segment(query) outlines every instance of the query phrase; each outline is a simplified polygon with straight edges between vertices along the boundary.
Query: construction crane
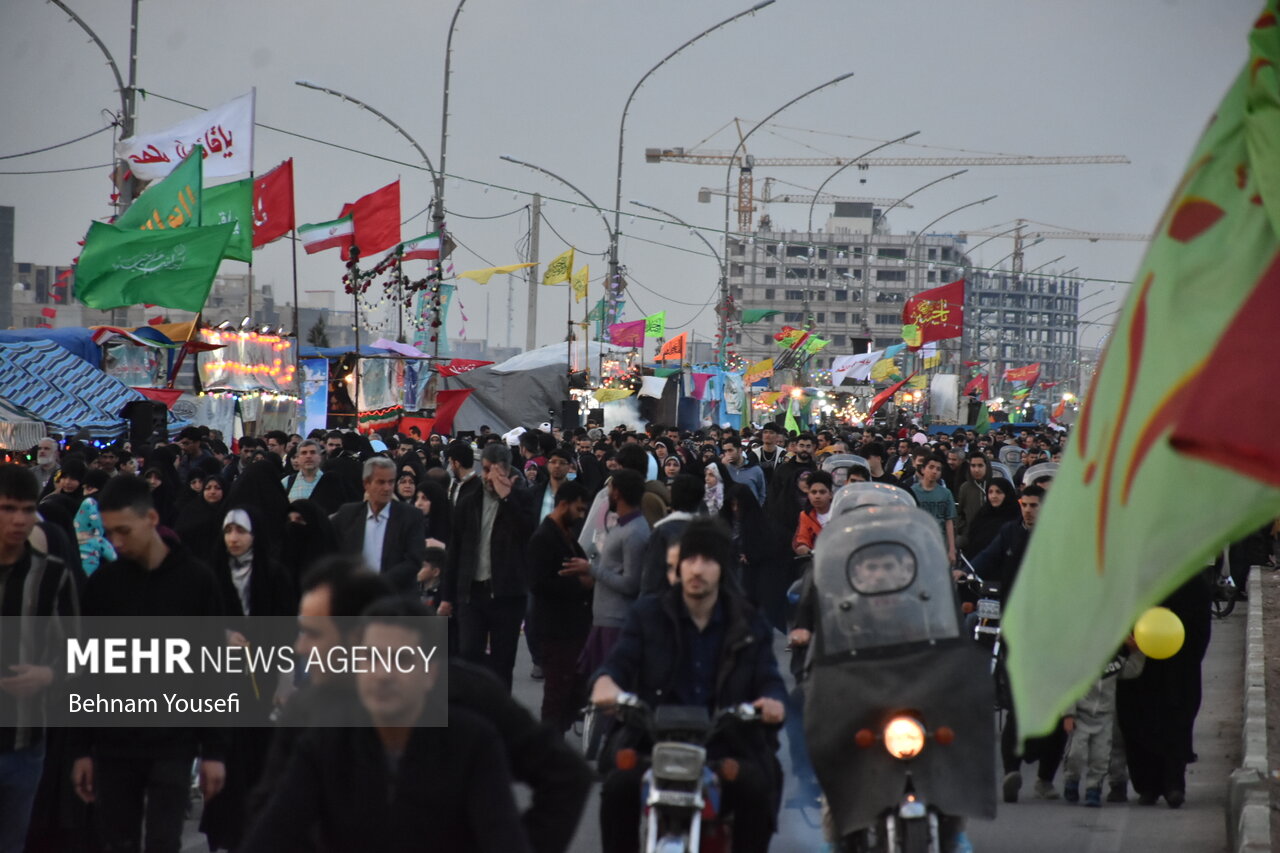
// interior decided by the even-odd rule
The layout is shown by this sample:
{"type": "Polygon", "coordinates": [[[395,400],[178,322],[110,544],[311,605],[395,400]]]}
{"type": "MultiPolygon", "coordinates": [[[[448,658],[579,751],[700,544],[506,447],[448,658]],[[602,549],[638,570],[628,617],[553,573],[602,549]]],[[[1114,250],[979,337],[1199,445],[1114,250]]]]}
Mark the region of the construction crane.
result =
{"type": "Polygon", "coordinates": [[[645,148],[645,163],[669,162],[702,165],[737,165],[739,169],[738,194],[738,230],[745,233],[752,230],[753,198],[753,171],[756,166],[775,166],[840,167],[855,161],[860,171],[875,166],[1014,166],[1061,165],[1128,164],[1130,159],[1122,155],[1047,156],[1013,155],[899,157],[866,157],[861,159],[845,157],[757,157],[741,151],[736,158],[731,151],[689,150],[682,147],[645,148]]]}
{"type": "MultiPolygon", "coordinates": [[[[903,209],[912,208],[911,204],[892,198],[853,196],[846,196],[827,193],[785,193],[777,195],[772,194],[772,186],[776,179],[767,177],[762,180],[764,185],[761,196],[752,196],[749,200],[751,204],[751,213],[756,212],[755,201],[765,205],[772,203],[785,203],[808,204],[816,202],[823,204],[850,203],[865,203],[880,207],[896,206],[903,209]]],[[[722,197],[726,195],[725,191],[719,188],[701,187],[698,191],[698,201],[704,203],[709,202],[712,196],[722,197]]],[[[730,192],[731,197],[737,194],[730,192]]]]}
{"type": "Polygon", "coordinates": [[[1072,240],[1086,240],[1091,242],[1108,241],[1124,241],[1147,242],[1152,238],[1150,234],[1111,232],[1094,232],[1070,229],[1020,218],[1015,220],[1012,228],[1005,229],[1000,225],[985,229],[961,232],[956,236],[963,238],[975,236],[991,238],[1007,236],[1014,240],[1011,271],[1016,274],[1023,272],[1023,257],[1027,239],[1037,243],[1047,240],[1067,239],[1072,240]],[[1028,226],[1041,226],[1041,230],[1028,230],[1028,226]]]}

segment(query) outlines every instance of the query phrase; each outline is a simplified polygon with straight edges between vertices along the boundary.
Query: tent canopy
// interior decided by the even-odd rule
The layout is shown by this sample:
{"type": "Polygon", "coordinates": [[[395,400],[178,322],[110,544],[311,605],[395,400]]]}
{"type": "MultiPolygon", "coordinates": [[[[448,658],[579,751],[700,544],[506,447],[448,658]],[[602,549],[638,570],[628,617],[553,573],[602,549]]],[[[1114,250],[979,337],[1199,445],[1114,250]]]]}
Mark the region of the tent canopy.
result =
{"type": "Polygon", "coordinates": [[[26,419],[43,422],[51,432],[70,435],[85,429],[93,438],[111,438],[117,436],[128,427],[120,412],[131,401],[144,399],[142,395],[99,370],[54,342],[46,340],[23,343],[0,343],[0,399],[6,403],[5,410],[26,419]]]}
{"type": "Polygon", "coordinates": [[[91,329],[80,327],[66,327],[62,328],[9,329],[0,331],[0,343],[19,343],[52,342],[96,368],[101,368],[102,354],[101,349],[93,340],[91,329]]]}

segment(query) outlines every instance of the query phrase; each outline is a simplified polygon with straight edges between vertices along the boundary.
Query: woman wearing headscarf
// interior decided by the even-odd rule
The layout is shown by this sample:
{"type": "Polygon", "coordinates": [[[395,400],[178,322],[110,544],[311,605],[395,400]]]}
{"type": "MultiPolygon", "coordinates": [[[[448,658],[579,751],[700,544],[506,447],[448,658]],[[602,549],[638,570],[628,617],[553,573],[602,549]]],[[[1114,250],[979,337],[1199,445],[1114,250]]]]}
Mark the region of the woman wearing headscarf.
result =
{"type": "Polygon", "coordinates": [[[450,540],[451,508],[445,488],[434,480],[424,477],[416,486],[414,504],[423,513],[425,531],[428,547],[447,547],[450,540]]]}
{"type": "Polygon", "coordinates": [[[1010,522],[1021,518],[1016,492],[1011,482],[1003,478],[992,479],[987,488],[986,500],[973,519],[968,522],[965,543],[962,548],[963,555],[971,560],[984,550],[996,536],[1002,526],[1010,522]]]}
{"type": "MultiPolygon", "coordinates": [[[[290,617],[297,614],[297,594],[283,567],[276,561],[272,529],[255,506],[239,505],[226,512],[223,522],[221,541],[214,552],[213,570],[223,594],[225,612],[229,615],[228,643],[250,650],[289,646],[292,639],[286,618],[265,619],[261,617],[290,617]]],[[[218,796],[207,801],[199,829],[206,834],[210,849],[234,849],[239,845],[247,818],[245,806],[248,794],[260,779],[271,737],[271,729],[261,726],[271,717],[278,689],[289,684],[288,676],[244,673],[235,688],[243,699],[241,712],[247,723],[232,730],[226,765],[226,784],[218,796]]]]}
{"type": "Polygon", "coordinates": [[[685,472],[681,457],[677,454],[670,454],[662,462],[659,472],[658,479],[669,487],[677,476],[685,472]]]}
{"type": "Polygon", "coordinates": [[[185,503],[178,512],[173,529],[188,550],[197,555],[209,555],[215,552],[222,535],[222,525],[226,513],[227,497],[224,481],[219,474],[206,477],[201,495],[185,503]]]}
{"type": "Polygon", "coordinates": [[[185,497],[186,485],[181,482],[177,469],[180,451],[176,445],[162,445],[152,449],[147,455],[146,466],[148,473],[152,468],[160,475],[161,483],[151,492],[163,527],[172,528],[176,520],[179,501],[185,497]]]}
{"type": "Polygon", "coordinates": [[[704,472],[705,491],[704,504],[708,515],[715,515],[719,514],[724,503],[726,478],[718,463],[712,462],[706,465],[704,472]]]}
{"type": "Polygon", "coordinates": [[[411,454],[407,454],[397,462],[397,478],[394,490],[394,495],[397,500],[407,503],[413,503],[417,495],[417,485],[424,475],[424,470],[418,460],[411,454]]]}
{"type": "Polygon", "coordinates": [[[732,481],[726,491],[721,515],[730,527],[740,589],[778,631],[786,631],[786,592],[793,580],[792,571],[793,560],[776,527],[763,510],[749,487],[732,481]]]}
{"type": "Polygon", "coordinates": [[[54,487],[52,492],[40,502],[41,509],[55,504],[68,518],[74,519],[84,495],[83,485],[87,472],[86,463],[80,457],[72,457],[64,460],[59,471],[54,476],[54,487]]]}
{"type": "Polygon", "coordinates": [[[266,524],[278,531],[287,519],[289,508],[288,495],[282,483],[278,465],[270,461],[265,460],[252,462],[232,484],[228,496],[229,506],[250,506],[256,509],[266,524]]]}
{"type": "Polygon", "coordinates": [[[320,505],[309,499],[294,500],[289,506],[288,521],[284,526],[281,553],[282,562],[295,587],[300,589],[303,577],[318,560],[337,553],[338,547],[337,535],[329,516],[320,505]]]}

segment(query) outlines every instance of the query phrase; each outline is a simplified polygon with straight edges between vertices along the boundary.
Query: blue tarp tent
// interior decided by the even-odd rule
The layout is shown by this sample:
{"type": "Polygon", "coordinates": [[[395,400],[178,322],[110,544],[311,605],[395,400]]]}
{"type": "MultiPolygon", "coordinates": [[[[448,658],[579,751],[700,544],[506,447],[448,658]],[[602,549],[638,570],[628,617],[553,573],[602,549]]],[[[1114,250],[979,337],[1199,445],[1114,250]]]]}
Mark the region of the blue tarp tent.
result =
{"type": "Polygon", "coordinates": [[[104,373],[62,346],[49,340],[0,343],[0,398],[9,410],[16,410],[32,420],[44,422],[52,433],[73,435],[84,429],[94,438],[113,438],[125,431],[128,425],[121,413],[125,405],[132,401],[144,399],[143,395],[104,373]]]}
{"type": "Polygon", "coordinates": [[[92,340],[92,330],[82,327],[67,327],[44,329],[18,329],[0,330],[0,343],[30,343],[42,341],[50,341],[82,359],[95,368],[101,368],[102,356],[101,348],[92,340]]]}

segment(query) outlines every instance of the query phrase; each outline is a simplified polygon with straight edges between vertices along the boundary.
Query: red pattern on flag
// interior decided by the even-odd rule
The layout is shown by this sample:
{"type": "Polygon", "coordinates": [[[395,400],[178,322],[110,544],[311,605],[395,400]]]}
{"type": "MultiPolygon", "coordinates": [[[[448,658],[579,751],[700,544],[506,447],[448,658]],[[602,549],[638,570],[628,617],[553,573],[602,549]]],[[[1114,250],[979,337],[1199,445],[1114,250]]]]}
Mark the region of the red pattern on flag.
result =
{"type": "Polygon", "coordinates": [[[914,371],[911,375],[882,391],[874,397],[867,413],[868,419],[881,407],[887,402],[903,387],[915,376],[914,371]]]}
{"type": "MultiPolygon", "coordinates": [[[[344,205],[339,216],[353,215],[354,242],[363,258],[401,243],[400,223],[401,219],[400,182],[396,181],[362,197],[352,204],[344,205]]],[[[349,260],[349,248],[344,246],[342,252],[342,260],[349,260]]]]}
{"type": "Polygon", "coordinates": [[[133,390],[137,391],[149,399],[161,402],[165,404],[167,408],[171,409],[184,392],[180,389],[140,387],[135,386],[133,390]]]}
{"type": "Polygon", "coordinates": [[[979,392],[978,400],[985,401],[989,398],[990,393],[989,386],[989,378],[987,374],[983,373],[976,376],[963,388],[962,395],[968,395],[975,391],[979,392]]]}
{"type": "Polygon", "coordinates": [[[1040,362],[1026,366],[1017,368],[1007,368],[1004,373],[1004,380],[1014,382],[1021,382],[1031,385],[1035,383],[1040,373],[1041,367],[1040,362]]]}
{"type": "Polygon", "coordinates": [[[57,317],[57,308],[46,307],[41,309],[41,315],[47,318],[51,319],[57,317]]]}
{"type": "Polygon", "coordinates": [[[295,227],[293,168],[293,162],[291,158],[255,180],[253,191],[253,248],[258,248],[282,237],[295,227]]]}
{"type": "Polygon", "coordinates": [[[492,361],[487,361],[455,358],[447,363],[441,365],[437,368],[437,372],[440,376],[449,377],[454,377],[478,368],[494,364],[492,361]]]}
{"type": "Polygon", "coordinates": [[[665,343],[655,358],[655,361],[662,361],[671,360],[684,361],[686,357],[686,352],[688,337],[688,332],[682,332],[681,334],[665,343]]]}
{"type": "Polygon", "coordinates": [[[909,298],[904,307],[902,318],[903,325],[913,325],[917,327],[919,337],[910,348],[914,352],[926,343],[962,336],[964,318],[963,311],[965,292],[965,280],[961,279],[923,292],[909,298]]]}

